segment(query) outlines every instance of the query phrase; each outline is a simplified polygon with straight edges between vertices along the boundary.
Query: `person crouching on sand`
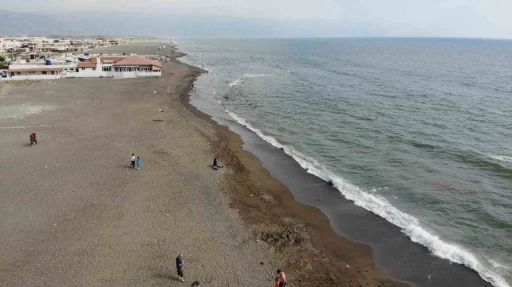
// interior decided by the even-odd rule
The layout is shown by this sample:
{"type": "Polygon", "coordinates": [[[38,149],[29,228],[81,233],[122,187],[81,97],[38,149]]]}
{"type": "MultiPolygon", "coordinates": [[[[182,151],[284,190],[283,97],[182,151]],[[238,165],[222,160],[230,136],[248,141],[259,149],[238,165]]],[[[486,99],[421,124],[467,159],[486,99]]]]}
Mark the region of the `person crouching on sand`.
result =
{"type": "Polygon", "coordinates": [[[217,161],[216,157],[215,159],[214,157],[213,166],[212,164],[213,169],[218,170],[216,169],[223,168],[223,166],[218,164],[217,161]]]}
{"type": "Polygon", "coordinates": [[[184,282],[184,278],[183,265],[184,264],[183,255],[180,253],[176,259],[176,264],[178,276],[178,279],[183,282],[184,282]]]}
{"type": "Polygon", "coordinates": [[[132,153],[131,160],[131,167],[134,168],[135,168],[135,161],[136,159],[134,153],[132,153]]]}

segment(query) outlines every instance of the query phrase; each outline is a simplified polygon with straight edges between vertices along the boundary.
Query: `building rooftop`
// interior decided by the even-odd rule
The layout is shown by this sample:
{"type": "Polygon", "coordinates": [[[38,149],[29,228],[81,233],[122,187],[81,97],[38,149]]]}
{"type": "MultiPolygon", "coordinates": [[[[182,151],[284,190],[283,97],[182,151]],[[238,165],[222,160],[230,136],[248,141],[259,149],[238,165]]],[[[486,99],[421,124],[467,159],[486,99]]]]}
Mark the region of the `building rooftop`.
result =
{"type": "Polygon", "coordinates": [[[137,66],[144,65],[162,67],[162,65],[160,62],[153,60],[147,58],[142,56],[131,56],[127,58],[114,64],[114,66],[137,66]]]}
{"type": "Polygon", "coordinates": [[[85,62],[80,62],[79,64],[78,62],[77,68],[96,68],[96,64],[95,63],[85,62]]]}
{"type": "MultiPolygon", "coordinates": [[[[106,61],[111,61],[115,63],[116,63],[125,59],[129,57],[127,56],[99,56],[101,63],[103,63],[106,61]]],[[[91,57],[90,58],[90,62],[96,64],[98,60],[98,57],[93,56],[91,57]]]]}

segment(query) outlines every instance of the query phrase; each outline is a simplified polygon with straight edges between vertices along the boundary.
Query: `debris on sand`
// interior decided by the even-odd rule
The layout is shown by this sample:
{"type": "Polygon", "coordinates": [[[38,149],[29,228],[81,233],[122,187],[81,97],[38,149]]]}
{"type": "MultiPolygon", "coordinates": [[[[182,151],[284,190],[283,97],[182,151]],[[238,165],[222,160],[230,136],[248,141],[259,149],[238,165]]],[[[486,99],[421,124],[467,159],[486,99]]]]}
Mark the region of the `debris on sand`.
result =
{"type": "Polygon", "coordinates": [[[283,224],[277,225],[271,225],[261,226],[254,231],[256,238],[260,240],[265,242],[274,247],[278,250],[291,246],[306,246],[310,245],[310,239],[305,226],[301,224],[294,222],[285,220],[283,224]]]}

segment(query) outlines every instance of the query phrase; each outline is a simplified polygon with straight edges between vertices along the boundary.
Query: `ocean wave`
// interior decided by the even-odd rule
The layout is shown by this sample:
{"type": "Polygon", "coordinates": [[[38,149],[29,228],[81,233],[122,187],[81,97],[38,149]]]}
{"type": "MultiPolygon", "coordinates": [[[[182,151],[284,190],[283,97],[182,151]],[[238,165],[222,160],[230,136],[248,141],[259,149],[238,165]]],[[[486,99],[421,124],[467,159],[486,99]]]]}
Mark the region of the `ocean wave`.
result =
{"type": "Polygon", "coordinates": [[[489,261],[493,267],[494,268],[498,268],[503,269],[510,270],[510,267],[508,267],[498,262],[493,260],[489,260],[489,261]]]}
{"type": "Polygon", "coordinates": [[[244,77],[247,78],[263,77],[267,76],[265,75],[267,74],[245,74],[244,77]]]}
{"type": "Polygon", "coordinates": [[[475,167],[487,170],[502,176],[511,177],[512,175],[512,157],[500,155],[498,156],[485,154],[477,151],[471,150],[458,149],[444,145],[435,145],[414,140],[408,140],[409,145],[424,151],[435,155],[440,158],[448,158],[457,161],[469,164],[475,167]]]}
{"type": "Polygon", "coordinates": [[[496,156],[492,155],[490,157],[496,160],[504,162],[512,163],[512,157],[501,155],[496,156]]]}
{"type": "Polygon", "coordinates": [[[250,78],[264,77],[267,75],[265,74],[245,74],[244,76],[239,79],[236,80],[229,84],[229,88],[230,87],[236,86],[242,84],[245,79],[250,78]]]}
{"type": "Polygon", "coordinates": [[[225,111],[237,122],[255,133],[261,138],[275,147],[282,149],[284,152],[293,158],[309,173],[329,182],[345,196],[348,200],[352,201],[357,205],[385,219],[395,225],[401,228],[403,233],[407,235],[413,242],[420,244],[428,248],[433,255],[456,263],[461,264],[476,271],[486,281],[497,287],[511,287],[501,276],[481,264],[474,254],[457,244],[445,242],[437,236],[422,228],[418,220],[414,217],[399,210],[382,197],[363,191],[358,187],[348,183],[339,176],[330,171],[313,158],[307,156],[297,151],[293,147],[282,145],[273,137],[266,135],[260,130],[254,127],[243,118],[228,110],[225,111]]]}
{"type": "Polygon", "coordinates": [[[243,78],[239,79],[238,79],[229,84],[229,88],[230,87],[236,86],[242,83],[243,79],[243,78]]]}
{"type": "Polygon", "coordinates": [[[474,165],[494,172],[508,177],[512,176],[512,164],[511,166],[512,161],[509,161],[510,158],[506,156],[487,156],[483,154],[477,153],[472,153],[464,160],[474,165]],[[490,157],[493,160],[489,160],[490,157]]]}

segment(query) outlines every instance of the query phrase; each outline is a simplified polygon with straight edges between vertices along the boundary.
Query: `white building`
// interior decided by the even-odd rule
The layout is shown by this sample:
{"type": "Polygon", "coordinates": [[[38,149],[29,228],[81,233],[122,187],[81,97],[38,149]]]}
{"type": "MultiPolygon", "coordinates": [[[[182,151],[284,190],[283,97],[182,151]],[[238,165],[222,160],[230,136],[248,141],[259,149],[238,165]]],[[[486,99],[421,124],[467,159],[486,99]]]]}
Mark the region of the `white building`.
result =
{"type": "Polygon", "coordinates": [[[56,79],[60,78],[62,73],[63,69],[59,67],[47,66],[40,66],[36,68],[33,67],[13,68],[10,67],[7,71],[7,80],[35,80],[52,79],[56,79]]]}
{"type": "Polygon", "coordinates": [[[162,64],[158,61],[149,59],[143,56],[94,56],[89,58],[82,58],[83,62],[60,65],[10,65],[7,75],[7,80],[36,80],[47,79],[70,78],[96,78],[100,77],[123,78],[156,77],[161,77],[162,64]]]}
{"type": "Polygon", "coordinates": [[[0,39],[0,49],[6,50],[13,49],[15,49],[14,50],[22,47],[22,42],[19,41],[14,39],[2,38],[4,39],[0,39]]]}

